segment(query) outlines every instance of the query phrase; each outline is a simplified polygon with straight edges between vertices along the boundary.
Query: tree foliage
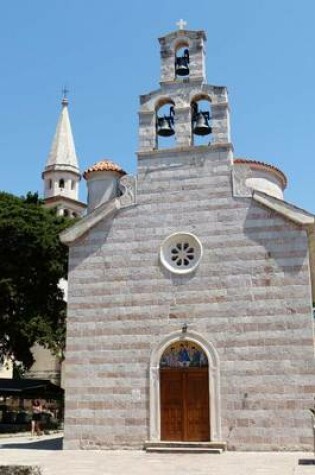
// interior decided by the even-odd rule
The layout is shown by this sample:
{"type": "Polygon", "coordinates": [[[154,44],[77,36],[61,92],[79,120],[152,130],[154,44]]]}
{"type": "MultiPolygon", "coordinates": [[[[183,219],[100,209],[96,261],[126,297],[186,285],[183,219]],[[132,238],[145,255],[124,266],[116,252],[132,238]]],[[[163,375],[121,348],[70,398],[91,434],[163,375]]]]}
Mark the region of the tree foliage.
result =
{"type": "Polygon", "coordinates": [[[67,270],[68,250],[59,240],[58,234],[71,223],[71,219],[57,216],[55,210],[43,207],[43,202],[39,199],[37,194],[28,193],[26,197],[20,198],[0,191],[0,356],[2,360],[9,357],[14,361],[20,361],[28,369],[34,361],[30,350],[35,341],[57,353],[63,350],[65,330],[65,304],[62,291],[58,286],[59,279],[67,277],[67,270]]]}

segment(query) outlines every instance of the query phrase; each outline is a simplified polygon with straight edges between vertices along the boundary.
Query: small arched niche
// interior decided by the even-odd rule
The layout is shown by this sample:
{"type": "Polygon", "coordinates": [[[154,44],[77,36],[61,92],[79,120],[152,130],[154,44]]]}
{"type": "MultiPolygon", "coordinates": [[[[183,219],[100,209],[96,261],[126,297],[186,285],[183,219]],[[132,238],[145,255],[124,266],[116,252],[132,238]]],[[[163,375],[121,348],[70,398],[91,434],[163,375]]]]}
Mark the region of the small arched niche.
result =
{"type": "Polygon", "coordinates": [[[175,145],[175,103],[169,98],[162,98],[157,102],[155,110],[156,112],[156,149],[169,148],[175,145]]]}
{"type": "Polygon", "coordinates": [[[175,78],[178,79],[184,79],[189,77],[190,71],[190,69],[189,62],[190,64],[189,46],[188,42],[184,41],[181,41],[176,45],[175,50],[175,78]]]}
{"type": "Polygon", "coordinates": [[[211,101],[209,96],[204,94],[199,94],[193,98],[191,102],[192,134],[192,145],[209,145],[211,142],[212,127],[211,126],[211,101]]]}

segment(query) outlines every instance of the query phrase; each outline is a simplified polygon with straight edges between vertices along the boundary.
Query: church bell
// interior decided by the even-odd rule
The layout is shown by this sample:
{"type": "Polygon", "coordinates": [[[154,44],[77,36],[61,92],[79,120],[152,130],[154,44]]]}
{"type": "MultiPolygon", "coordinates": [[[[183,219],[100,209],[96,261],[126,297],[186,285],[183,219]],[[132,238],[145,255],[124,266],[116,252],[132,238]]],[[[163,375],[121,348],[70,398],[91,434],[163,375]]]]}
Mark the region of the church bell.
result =
{"type": "Polygon", "coordinates": [[[189,50],[187,49],[185,49],[183,56],[179,57],[176,57],[175,66],[175,71],[177,76],[185,76],[189,75],[189,50]]]}
{"type": "Polygon", "coordinates": [[[175,131],[174,130],[174,115],[175,115],[173,107],[170,107],[170,115],[166,116],[165,114],[162,118],[157,116],[157,134],[160,136],[164,137],[168,137],[174,135],[175,131]]]}
{"type": "Polygon", "coordinates": [[[204,136],[209,134],[213,131],[209,124],[210,117],[210,113],[207,111],[198,111],[198,107],[197,104],[194,104],[193,123],[193,133],[197,135],[204,136]]]}

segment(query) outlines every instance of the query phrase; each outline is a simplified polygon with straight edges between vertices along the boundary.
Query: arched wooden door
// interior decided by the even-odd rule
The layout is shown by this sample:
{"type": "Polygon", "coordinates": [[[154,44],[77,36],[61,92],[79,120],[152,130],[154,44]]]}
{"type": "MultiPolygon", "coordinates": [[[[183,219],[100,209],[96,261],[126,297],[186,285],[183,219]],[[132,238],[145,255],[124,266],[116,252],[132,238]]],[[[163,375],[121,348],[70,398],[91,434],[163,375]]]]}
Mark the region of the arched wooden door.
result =
{"type": "Polygon", "coordinates": [[[161,359],[160,366],[160,382],[161,422],[161,440],[168,441],[210,441],[209,405],[209,387],[208,364],[206,356],[201,348],[194,343],[190,342],[182,343],[178,342],[166,349],[161,359]]]}

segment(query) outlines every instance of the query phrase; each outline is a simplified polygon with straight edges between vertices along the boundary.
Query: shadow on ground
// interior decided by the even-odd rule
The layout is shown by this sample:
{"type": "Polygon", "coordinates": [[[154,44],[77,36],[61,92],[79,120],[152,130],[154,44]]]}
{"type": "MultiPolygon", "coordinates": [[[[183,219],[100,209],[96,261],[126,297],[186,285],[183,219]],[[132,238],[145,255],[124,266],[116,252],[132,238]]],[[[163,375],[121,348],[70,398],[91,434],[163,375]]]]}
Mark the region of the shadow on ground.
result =
{"type": "Polygon", "coordinates": [[[9,443],[11,442],[1,443],[0,441],[0,449],[21,449],[26,450],[24,449],[39,450],[62,450],[63,436],[55,438],[46,440],[34,440],[19,442],[9,443]]]}

